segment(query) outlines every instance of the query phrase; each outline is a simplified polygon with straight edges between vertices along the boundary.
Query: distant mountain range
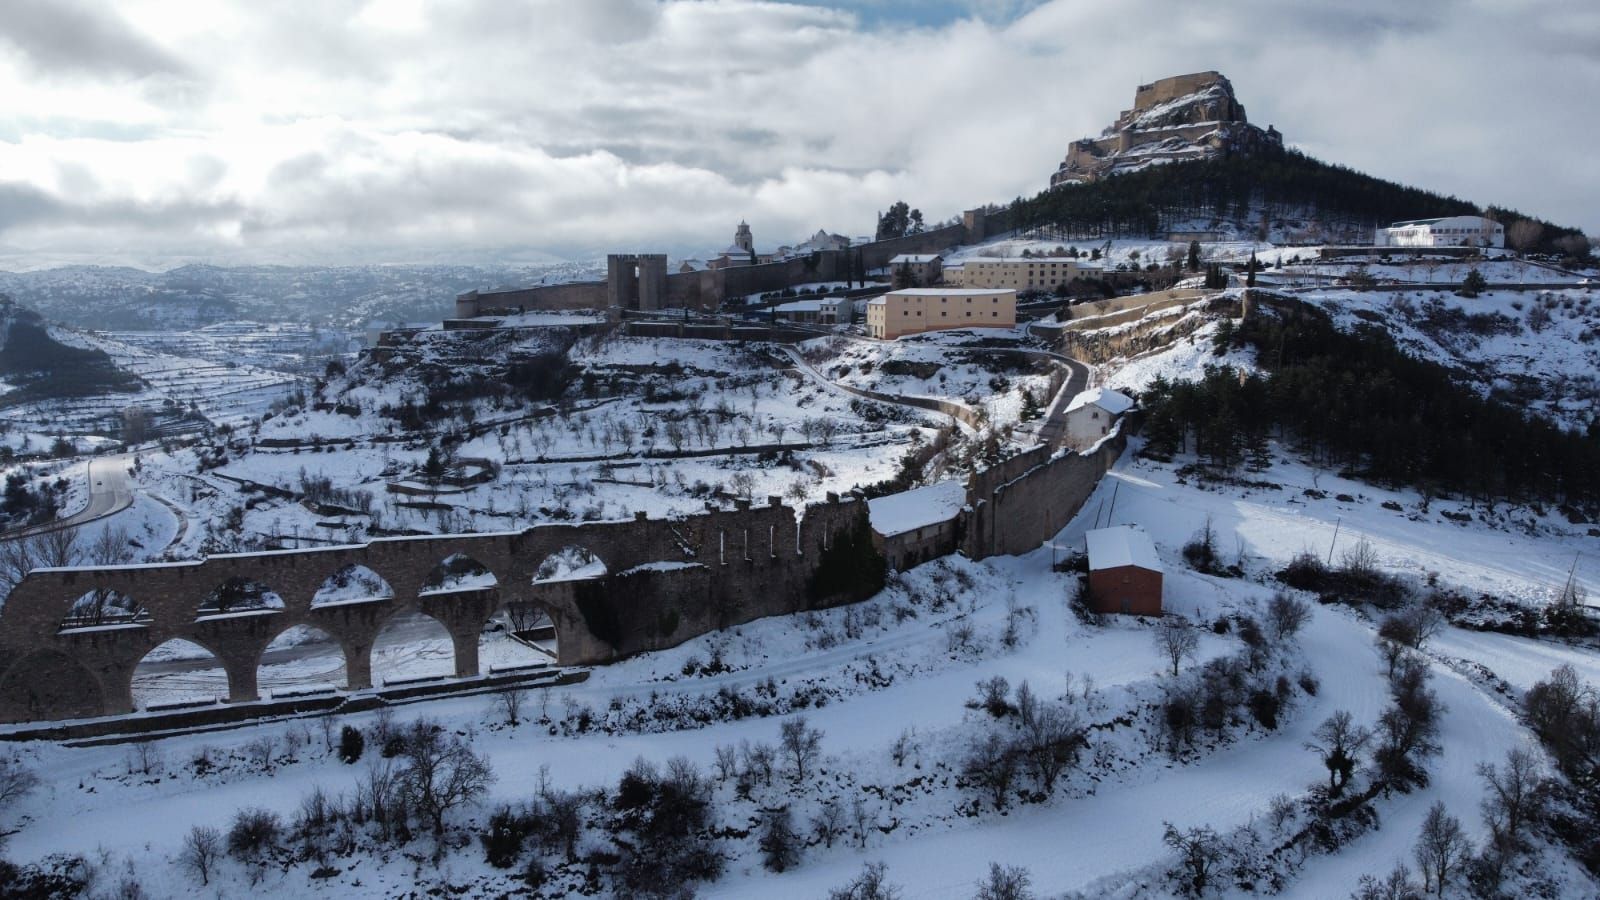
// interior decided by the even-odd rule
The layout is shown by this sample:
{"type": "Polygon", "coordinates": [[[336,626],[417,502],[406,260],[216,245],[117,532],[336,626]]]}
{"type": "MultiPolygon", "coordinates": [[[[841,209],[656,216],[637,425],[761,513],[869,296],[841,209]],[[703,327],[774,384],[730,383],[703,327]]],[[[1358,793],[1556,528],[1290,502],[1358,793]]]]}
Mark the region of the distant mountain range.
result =
{"type": "Polygon", "coordinates": [[[455,295],[466,290],[518,286],[604,277],[603,264],[565,262],[539,266],[491,267],[439,265],[377,265],[344,267],[187,265],[160,273],[128,267],[72,266],[20,273],[0,272],[0,292],[51,320],[86,328],[130,330],[182,330],[237,319],[271,322],[297,322],[349,328],[408,321],[435,321],[450,313],[455,295]]]}

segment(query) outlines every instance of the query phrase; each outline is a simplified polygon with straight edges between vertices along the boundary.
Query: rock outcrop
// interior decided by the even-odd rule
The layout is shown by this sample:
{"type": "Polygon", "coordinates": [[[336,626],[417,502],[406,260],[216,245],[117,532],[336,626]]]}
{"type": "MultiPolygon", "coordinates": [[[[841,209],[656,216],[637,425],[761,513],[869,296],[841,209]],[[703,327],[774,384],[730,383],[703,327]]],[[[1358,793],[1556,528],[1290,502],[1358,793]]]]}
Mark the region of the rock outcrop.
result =
{"type": "Polygon", "coordinates": [[[1218,72],[1210,71],[1163,79],[1137,88],[1133,109],[1123,111],[1118,118],[1099,138],[1086,138],[1073,142],[1059,168],[1051,177],[1051,187],[1087,182],[1165,162],[1196,159],[1235,153],[1249,154],[1282,149],[1282,136],[1271,126],[1264,130],[1248,123],[1244,106],[1236,100],[1230,81],[1218,72]]]}

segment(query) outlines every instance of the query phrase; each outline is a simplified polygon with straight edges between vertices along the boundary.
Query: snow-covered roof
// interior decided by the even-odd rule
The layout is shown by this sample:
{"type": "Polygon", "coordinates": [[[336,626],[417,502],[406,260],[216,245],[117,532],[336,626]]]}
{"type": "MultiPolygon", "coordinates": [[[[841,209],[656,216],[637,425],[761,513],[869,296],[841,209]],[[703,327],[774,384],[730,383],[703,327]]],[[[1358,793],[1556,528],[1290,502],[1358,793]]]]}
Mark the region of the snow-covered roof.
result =
{"type": "Polygon", "coordinates": [[[908,288],[891,291],[887,295],[902,296],[933,296],[956,297],[998,296],[1017,293],[1012,289],[995,289],[957,288],[908,288]]]}
{"type": "Polygon", "coordinates": [[[1151,540],[1143,531],[1133,526],[1123,525],[1089,531],[1086,535],[1090,570],[1094,571],[1128,566],[1135,566],[1157,572],[1163,572],[1162,565],[1151,540]]]}
{"type": "Polygon", "coordinates": [[[899,254],[890,260],[890,265],[907,264],[920,264],[933,262],[941,258],[939,254],[899,254]]]}
{"type": "Polygon", "coordinates": [[[773,308],[777,313],[790,312],[795,313],[802,312],[820,312],[825,305],[830,307],[834,305],[823,300],[801,300],[781,304],[773,308]]]}
{"type": "Polygon", "coordinates": [[[1017,257],[969,256],[962,259],[961,264],[981,263],[1063,263],[1077,266],[1081,268],[1101,268],[1097,265],[1091,265],[1071,257],[1059,257],[1041,256],[1017,257]]]}
{"type": "Polygon", "coordinates": [[[881,295],[868,300],[866,305],[871,306],[886,306],[886,296],[881,295]]]}
{"type": "Polygon", "coordinates": [[[966,487],[962,480],[947,480],[924,487],[876,498],[869,501],[869,514],[873,529],[883,536],[892,536],[949,520],[957,514],[966,501],[966,487]]]}
{"type": "Polygon", "coordinates": [[[1069,404],[1066,411],[1070,412],[1088,405],[1095,405],[1114,415],[1120,415],[1135,405],[1134,400],[1121,392],[1103,387],[1096,387],[1077,394],[1069,404]]]}

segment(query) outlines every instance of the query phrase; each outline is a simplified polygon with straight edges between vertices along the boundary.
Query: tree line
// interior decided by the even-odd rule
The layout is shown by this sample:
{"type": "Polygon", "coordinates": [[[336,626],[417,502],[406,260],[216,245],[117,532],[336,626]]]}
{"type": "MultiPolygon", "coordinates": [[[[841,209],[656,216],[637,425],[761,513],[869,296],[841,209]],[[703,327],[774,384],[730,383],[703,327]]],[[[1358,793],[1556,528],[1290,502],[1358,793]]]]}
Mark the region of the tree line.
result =
{"type": "Polygon", "coordinates": [[[1158,377],[1143,395],[1149,451],[1160,457],[1191,450],[1215,468],[1264,470],[1270,463],[1267,441],[1272,436],[1294,440],[1316,462],[1383,484],[1413,486],[1427,493],[1451,493],[1475,500],[1554,501],[1592,509],[1600,495],[1600,431],[1574,432],[1518,408],[1483,397],[1471,387],[1456,382],[1446,367],[1405,354],[1382,329],[1368,325],[1341,332],[1322,311],[1303,305],[1284,317],[1258,316],[1236,326],[1226,320],[1214,339],[1218,354],[1232,347],[1252,347],[1265,374],[1240,372],[1222,365],[1209,366],[1200,380],[1173,382],[1158,377]]]}
{"type": "Polygon", "coordinates": [[[1050,227],[1071,233],[1104,238],[1140,237],[1167,232],[1195,219],[1245,220],[1256,206],[1274,218],[1312,216],[1327,227],[1368,230],[1406,219],[1462,215],[1484,215],[1515,231],[1527,250],[1549,253],[1571,253],[1587,244],[1580,229],[1562,227],[1496,205],[1482,208],[1464,200],[1370,176],[1346,167],[1323,162],[1293,150],[1247,156],[1239,155],[1165,164],[1086,184],[1047,190],[1030,199],[1017,198],[1012,208],[1014,226],[1023,230],[1050,227]]]}

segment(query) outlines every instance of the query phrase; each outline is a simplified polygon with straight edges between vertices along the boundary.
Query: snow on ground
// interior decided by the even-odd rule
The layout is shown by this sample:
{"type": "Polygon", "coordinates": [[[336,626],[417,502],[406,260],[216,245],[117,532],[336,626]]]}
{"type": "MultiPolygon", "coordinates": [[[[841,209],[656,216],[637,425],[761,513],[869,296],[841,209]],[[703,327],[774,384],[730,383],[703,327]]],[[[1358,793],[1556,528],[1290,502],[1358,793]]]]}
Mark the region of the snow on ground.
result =
{"type": "MultiPolygon", "coordinates": [[[[1309,544],[1322,548],[1338,521],[1344,541],[1364,536],[1376,543],[1386,566],[1400,572],[1443,571],[1447,578],[1537,598],[1586,539],[1558,534],[1548,522],[1538,534],[1465,527],[1431,517],[1417,521],[1378,505],[1392,495],[1414,510],[1418,498],[1384,494],[1285,462],[1262,476],[1283,489],[1217,490],[1181,482],[1172,467],[1124,458],[1052,546],[981,565],[932,563],[862,607],[764,620],[595,671],[587,683],[548,691],[540,706],[549,712],[582,705],[601,712],[636,703],[645,695],[706,695],[722,688],[747,688],[773,678],[790,687],[817,682],[843,689],[833,701],[806,714],[824,734],[825,771],[864,784],[904,781],[887,760],[887,746],[909,727],[921,738],[926,766],[984,716],[963,707],[975,681],[996,675],[1058,693],[1064,675],[1092,676],[1102,702],[1112,709],[1143,696],[1162,681],[1147,625],[1133,620],[1085,627],[1065,609],[1066,578],[1050,571],[1052,557],[1077,547],[1094,522],[1139,522],[1151,533],[1168,568],[1167,606],[1201,621],[1264,599],[1271,586],[1195,575],[1179,563],[1181,546],[1210,516],[1226,550],[1241,551],[1251,571],[1267,572],[1309,544]],[[906,605],[909,589],[927,593],[937,572],[961,570],[974,582],[943,613],[861,626],[867,609],[906,605]],[[1020,647],[1008,650],[996,641],[1008,607],[1031,605],[1037,618],[1020,647]],[[950,654],[948,623],[967,617],[978,625],[982,651],[950,654]],[[881,672],[902,673],[884,688],[849,686],[867,661],[881,672]],[[1353,502],[1307,499],[1302,491],[1314,481],[1330,492],[1352,490],[1353,502]],[[733,671],[685,678],[680,670],[715,657],[733,671]]],[[[1318,696],[1302,699],[1277,733],[1254,733],[1183,765],[1133,761],[1093,782],[1077,778],[1051,803],[971,818],[949,815],[962,796],[943,791],[877,813],[901,824],[865,849],[811,847],[801,868],[777,876],[760,868],[749,841],[721,880],[702,889],[702,897],[814,897],[851,879],[864,860],[884,860],[907,898],[967,897],[991,860],[1026,866],[1040,892],[1107,887],[1163,856],[1160,822],[1230,828],[1260,816],[1273,793],[1297,793],[1322,777],[1317,759],[1302,747],[1313,728],[1337,708],[1370,723],[1387,700],[1370,622],[1342,608],[1322,607],[1301,637],[1303,663],[1323,681],[1318,696]]],[[[183,761],[207,744],[220,753],[284,726],[267,724],[223,734],[170,739],[160,744],[174,776],[154,786],[126,779],[123,748],[28,747],[27,753],[53,773],[50,787],[25,807],[29,820],[10,845],[13,858],[28,860],[62,846],[103,846],[112,854],[139,854],[173,892],[192,890],[164,862],[175,853],[178,829],[196,821],[224,825],[235,808],[255,803],[287,813],[312,785],[347,790],[353,771],[312,752],[264,777],[237,772],[222,781],[201,781],[181,772],[183,761]]],[[[1344,896],[1357,878],[1408,854],[1417,823],[1431,801],[1442,797],[1476,837],[1481,784],[1472,769],[1527,738],[1501,703],[1443,665],[1436,665],[1434,687],[1448,706],[1444,753],[1433,762],[1430,788],[1380,801],[1383,828],[1336,857],[1314,858],[1288,891],[1292,896],[1344,896]]],[[[512,800],[532,792],[541,763],[560,786],[612,784],[637,755],[660,761],[679,753],[709,770],[715,746],[776,737],[772,718],[726,722],[695,730],[586,736],[496,727],[484,698],[458,698],[405,708],[401,717],[426,714],[475,732],[474,745],[493,759],[500,777],[492,796],[512,800]]],[[[1453,631],[1438,640],[1435,653],[1519,660],[1525,649],[1542,651],[1511,679],[1520,686],[1558,660],[1581,658],[1579,651],[1453,631]]],[[[319,891],[378,896],[412,882],[411,869],[357,857],[319,891]]],[[[337,659],[309,658],[263,668],[278,683],[301,689],[338,680],[337,659]]],[[[449,671],[447,639],[407,639],[408,672],[449,671]]],[[[465,880],[488,873],[475,846],[447,858],[438,877],[465,880]]],[[[317,890],[299,872],[269,876],[257,892],[277,897],[317,890]]],[[[1236,642],[1207,634],[1202,658],[1228,651],[1236,642]]]]}

